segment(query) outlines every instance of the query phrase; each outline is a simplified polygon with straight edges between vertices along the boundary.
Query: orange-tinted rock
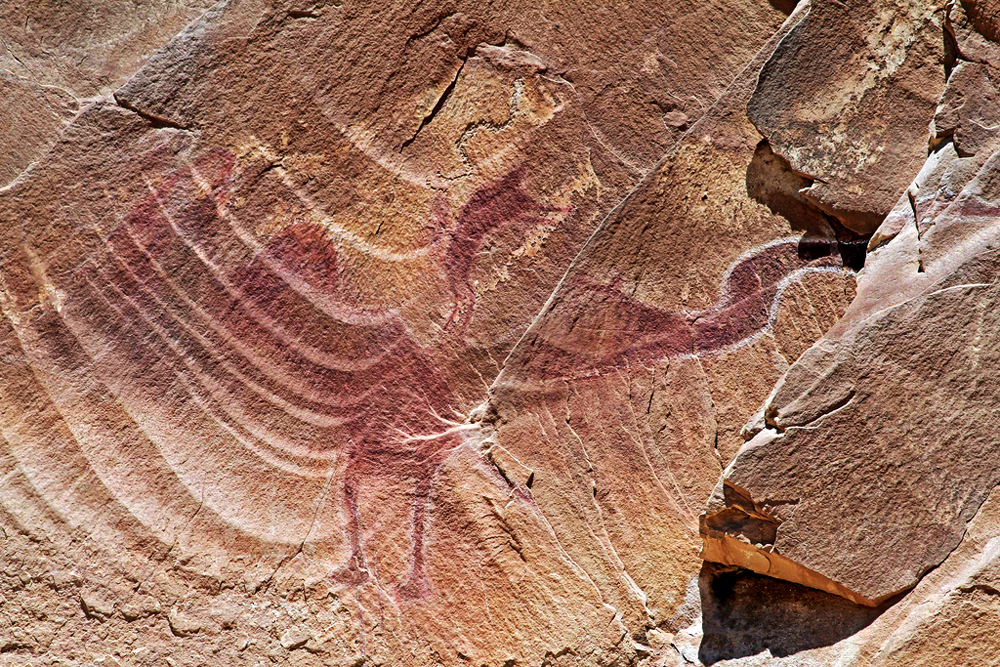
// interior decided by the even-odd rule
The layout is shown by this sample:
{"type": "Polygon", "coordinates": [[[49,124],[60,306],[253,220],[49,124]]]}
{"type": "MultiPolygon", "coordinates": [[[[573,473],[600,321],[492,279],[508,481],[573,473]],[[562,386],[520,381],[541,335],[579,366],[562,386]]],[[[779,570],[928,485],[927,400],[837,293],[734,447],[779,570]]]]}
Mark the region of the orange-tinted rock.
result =
{"type": "MultiPolygon", "coordinates": [[[[713,153],[731,174],[716,186],[706,165],[697,180],[716,190],[693,231],[670,252],[679,259],[715,246],[701,236],[715,210],[733,218],[723,242],[738,241],[707,263],[690,295],[679,281],[654,287],[664,298],[622,299],[620,306],[642,322],[680,321],[706,358],[752,340],[746,351],[765,372],[740,402],[717,390],[729,444],[737,435],[740,405],[757,405],[786,364],[771,333],[786,289],[831,297],[817,313],[795,313],[822,330],[846,304],[854,277],[832,258],[800,258],[787,225],[746,196],[744,173],[759,139],[741,112],[761,55],[723,106],[713,106],[780,26],[785,16],[766,3],[726,0],[712,4],[651,2],[629,8],[421,3],[217,3],[160,49],[151,36],[135,38],[150,57],[97,62],[84,73],[38,56],[46,76],[81,102],[64,114],[55,101],[18,94],[19,118],[46,111],[22,137],[8,171],[19,178],[0,195],[0,276],[2,287],[0,425],[8,570],[0,591],[27,609],[2,631],[10,650],[86,662],[123,647],[147,662],[311,661],[318,663],[461,664],[626,664],[639,658],[636,642],[654,622],[693,615],[697,511],[720,471],[711,383],[724,376],[656,345],[609,355],[609,362],[669,365],[662,377],[636,377],[635,397],[619,393],[606,408],[622,415],[643,401],[673,415],[662,434],[684,508],[663,507],[660,485],[623,504],[611,530],[616,541],[663,526],[642,548],[678,554],[664,574],[628,555],[627,569],[607,554],[608,541],[575,542],[579,534],[552,509],[550,491],[593,493],[588,481],[559,491],[550,466],[563,464],[556,454],[536,464],[495,420],[502,408],[488,394],[501,366],[595,229],[706,111],[715,109],[705,137],[686,139],[688,166],[713,153]]],[[[645,466],[642,449],[594,452],[631,458],[626,465],[645,466]]],[[[683,203],[686,186],[677,184],[668,201],[683,203]]],[[[163,18],[153,32],[181,28],[163,18]]],[[[687,258],[681,276],[700,271],[687,258]]]]}
{"type": "Polygon", "coordinates": [[[105,664],[671,665],[736,659],[736,664],[971,664],[996,652],[987,620],[996,608],[995,335],[999,147],[995,2],[679,0],[617,4],[438,2],[125,2],[12,3],[0,10],[0,148],[0,553],[0,653],[12,661],[105,664]]]}

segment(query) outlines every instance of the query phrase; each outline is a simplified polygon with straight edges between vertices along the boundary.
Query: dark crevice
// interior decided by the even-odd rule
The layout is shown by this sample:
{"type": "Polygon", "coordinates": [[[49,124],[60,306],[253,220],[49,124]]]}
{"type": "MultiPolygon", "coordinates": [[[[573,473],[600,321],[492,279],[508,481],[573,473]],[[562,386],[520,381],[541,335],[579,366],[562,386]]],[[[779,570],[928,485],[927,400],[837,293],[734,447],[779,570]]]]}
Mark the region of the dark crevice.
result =
{"type": "Polygon", "coordinates": [[[449,99],[455,87],[467,61],[463,60],[454,77],[445,89],[429,113],[425,115],[415,133],[400,146],[400,153],[414,142],[420,133],[427,125],[431,123],[436,116],[443,108],[449,99]]]}
{"type": "Polygon", "coordinates": [[[775,214],[786,218],[792,230],[804,233],[799,245],[800,258],[815,259],[833,254],[834,250],[839,254],[845,267],[858,271],[864,266],[869,235],[859,234],[851,230],[836,217],[819,208],[802,194],[816,183],[823,183],[821,179],[796,172],[785,158],[773,152],[767,140],[761,139],[746,173],[746,184],[747,194],[756,201],[766,206],[775,214]]]}
{"type": "Polygon", "coordinates": [[[793,12],[798,4],[798,0],[769,0],[769,4],[775,9],[781,12],[787,16],[793,12]]]}
{"type": "Polygon", "coordinates": [[[914,222],[917,235],[917,273],[924,273],[924,269],[921,251],[921,237],[920,220],[916,203],[914,196],[909,188],[906,193],[911,209],[912,214],[914,218],[914,222]]]}
{"type": "Polygon", "coordinates": [[[908,202],[910,205],[917,231],[918,241],[920,238],[920,220],[915,198],[913,192],[909,189],[907,189],[906,194],[908,202]]]}
{"type": "Polygon", "coordinates": [[[736,568],[705,562],[699,578],[704,635],[699,650],[699,658],[706,666],[724,660],[756,655],[768,650],[773,656],[781,658],[810,649],[834,644],[862,630],[903,597],[899,595],[874,608],[862,606],[832,594],[736,568]]]}
{"type": "Polygon", "coordinates": [[[943,64],[946,82],[950,77],[952,72],[961,56],[960,49],[951,19],[950,12],[946,10],[945,20],[942,25],[944,49],[943,60],[943,64]]]}
{"type": "Polygon", "coordinates": [[[269,164],[260,171],[258,178],[263,176],[269,172],[275,170],[284,168],[283,160],[278,160],[280,161],[273,162],[269,164]]]}
{"type": "Polygon", "coordinates": [[[799,258],[808,261],[812,261],[829,256],[833,253],[834,243],[828,239],[803,236],[800,240],[798,244],[797,250],[799,258]]]}
{"type": "Polygon", "coordinates": [[[116,94],[113,96],[117,105],[138,115],[147,121],[155,128],[169,128],[190,131],[191,128],[175,121],[143,110],[138,108],[126,101],[121,99],[116,94]]]}
{"type": "Polygon", "coordinates": [[[828,224],[835,230],[837,251],[841,258],[843,266],[857,272],[864,267],[867,255],[867,250],[872,234],[860,234],[849,229],[840,222],[836,217],[825,214],[828,224]]]}
{"type": "Polygon", "coordinates": [[[847,240],[838,240],[838,249],[844,266],[858,272],[864,267],[867,254],[867,248],[871,235],[855,235],[855,237],[847,240]]]}

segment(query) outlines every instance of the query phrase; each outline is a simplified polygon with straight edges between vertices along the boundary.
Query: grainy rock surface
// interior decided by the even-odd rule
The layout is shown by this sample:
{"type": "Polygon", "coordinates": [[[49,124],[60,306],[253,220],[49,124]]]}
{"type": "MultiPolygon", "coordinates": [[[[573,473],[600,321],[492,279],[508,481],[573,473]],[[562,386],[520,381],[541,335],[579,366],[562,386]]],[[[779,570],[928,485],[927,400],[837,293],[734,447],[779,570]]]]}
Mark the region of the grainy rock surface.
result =
{"type": "Polygon", "coordinates": [[[989,585],[973,583],[988,579],[995,533],[974,531],[971,526],[989,522],[991,492],[997,486],[996,379],[1000,350],[996,343],[1000,239],[998,235],[1000,138],[991,130],[1000,116],[994,106],[995,45],[973,26],[983,10],[974,3],[951,3],[945,8],[946,36],[950,36],[947,84],[930,127],[927,161],[869,242],[866,265],[858,276],[857,295],[841,319],[790,368],[744,431],[748,439],[717,485],[701,523],[707,558],[817,588],[869,606],[884,605],[915,589],[850,642],[866,649],[857,664],[932,664],[949,650],[959,664],[975,664],[996,653],[974,619],[990,614],[989,585]],[[874,654],[865,644],[867,635],[885,642],[874,654]]]}
{"type": "Polygon", "coordinates": [[[985,664],[1000,650],[990,624],[1000,598],[997,410],[1000,247],[1000,11],[995,2],[682,0],[631,3],[233,0],[218,2],[9,2],[0,9],[0,542],[0,661],[11,664],[620,665],[730,664],[859,665],[985,664]]]}

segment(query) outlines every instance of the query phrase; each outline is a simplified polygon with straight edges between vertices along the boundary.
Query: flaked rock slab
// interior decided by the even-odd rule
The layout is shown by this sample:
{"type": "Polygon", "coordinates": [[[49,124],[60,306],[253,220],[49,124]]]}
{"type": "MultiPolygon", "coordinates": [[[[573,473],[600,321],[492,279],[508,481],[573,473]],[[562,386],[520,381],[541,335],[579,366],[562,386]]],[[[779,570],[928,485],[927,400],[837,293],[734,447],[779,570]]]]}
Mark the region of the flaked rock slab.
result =
{"type": "Polygon", "coordinates": [[[851,0],[844,2],[809,2],[808,13],[780,44],[764,69],[746,110],[775,153],[788,161],[794,171],[814,182],[801,193],[848,229],[862,235],[871,234],[891,209],[926,157],[926,129],[944,85],[942,70],[944,43],[941,36],[945,2],[911,2],[907,0],[851,0]]]}
{"type": "Polygon", "coordinates": [[[858,295],[840,322],[797,361],[779,383],[747,433],[753,436],[724,474],[701,521],[705,557],[836,593],[862,604],[875,605],[914,586],[925,573],[942,562],[961,540],[967,525],[1000,478],[1000,449],[997,444],[1000,349],[995,333],[1000,330],[1000,228],[995,223],[1000,201],[996,177],[1000,155],[961,157],[948,145],[941,147],[887,220],[859,278],[858,295]]]}

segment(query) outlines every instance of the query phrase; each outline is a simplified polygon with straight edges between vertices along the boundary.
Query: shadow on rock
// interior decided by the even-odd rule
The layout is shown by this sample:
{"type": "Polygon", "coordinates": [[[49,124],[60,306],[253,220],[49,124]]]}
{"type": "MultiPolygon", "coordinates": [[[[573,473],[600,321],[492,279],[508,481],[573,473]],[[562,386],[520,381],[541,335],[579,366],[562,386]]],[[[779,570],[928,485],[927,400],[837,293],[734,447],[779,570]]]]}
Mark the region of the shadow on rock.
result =
{"type": "Polygon", "coordinates": [[[703,637],[699,653],[700,660],[708,666],[722,660],[755,655],[769,649],[773,656],[782,657],[813,648],[830,645],[859,631],[871,623],[897,599],[890,600],[877,609],[859,606],[843,598],[796,584],[756,574],[749,571],[704,563],[699,580],[703,619],[703,637]]]}
{"type": "Polygon", "coordinates": [[[791,14],[794,10],[799,0],[769,0],[769,4],[775,9],[787,15],[791,14]]]}

